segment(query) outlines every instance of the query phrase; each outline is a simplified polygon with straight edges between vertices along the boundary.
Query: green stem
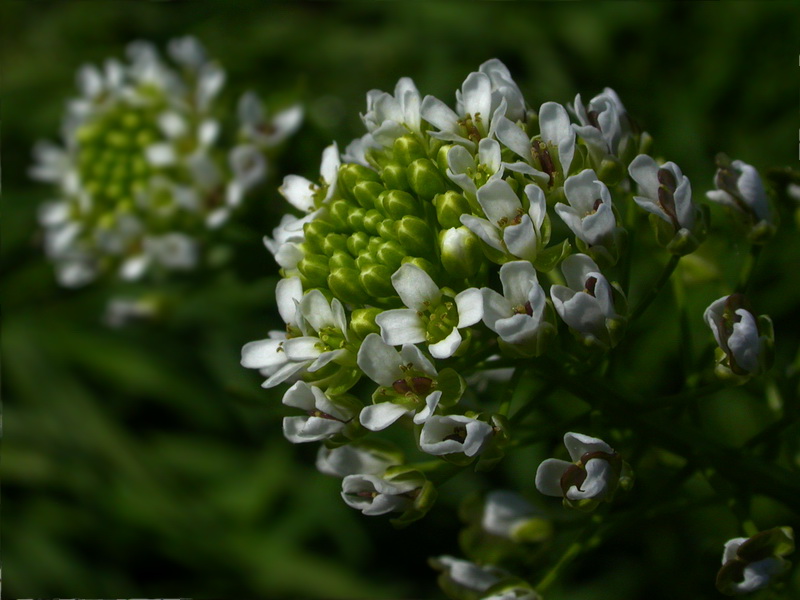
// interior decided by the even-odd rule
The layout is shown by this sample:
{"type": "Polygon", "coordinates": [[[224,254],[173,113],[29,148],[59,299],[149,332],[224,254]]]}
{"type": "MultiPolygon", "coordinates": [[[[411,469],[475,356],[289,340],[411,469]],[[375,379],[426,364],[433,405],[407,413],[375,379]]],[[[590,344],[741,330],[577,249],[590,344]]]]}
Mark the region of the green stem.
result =
{"type": "Polygon", "coordinates": [[[502,401],[499,407],[498,412],[500,415],[507,416],[514,398],[517,393],[519,384],[525,372],[525,367],[517,366],[514,371],[511,379],[508,384],[502,401]]]}
{"type": "Polygon", "coordinates": [[[581,532],[579,540],[572,543],[563,554],[555,565],[551,568],[534,588],[539,593],[543,592],[555,582],[563,569],[567,565],[580,555],[585,550],[590,549],[598,545],[600,541],[600,536],[597,531],[602,522],[602,517],[596,516],[591,520],[594,526],[595,532],[587,541],[585,530],[581,532]]]}
{"type": "Polygon", "coordinates": [[[751,285],[754,272],[754,268],[760,255],[763,245],[757,244],[752,245],[749,253],[743,265],[736,291],[743,294],[747,294],[751,285]]]}
{"type": "Polygon", "coordinates": [[[628,321],[631,322],[638,318],[649,306],[659,293],[671,276],[680,261],[680,256],[672,255],[670,259],[655,284],[651,287],[647,293],[640,301],[631,313],[628,321]]]}

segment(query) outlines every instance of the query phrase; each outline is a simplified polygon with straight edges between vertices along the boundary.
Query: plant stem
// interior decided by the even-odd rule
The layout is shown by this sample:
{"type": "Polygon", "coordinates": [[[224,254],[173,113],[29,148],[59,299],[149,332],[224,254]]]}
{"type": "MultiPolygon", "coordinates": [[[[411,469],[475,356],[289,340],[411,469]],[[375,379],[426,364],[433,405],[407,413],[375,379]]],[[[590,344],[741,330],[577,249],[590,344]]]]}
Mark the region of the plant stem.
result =
{"type": "Polygon", "coordinates": [[[743,294],[747,294],[751,285],[754,272],[754,268],[760,255],[763,246],[759,244],[753,244],[747,257],[743,265],[736,291],[743,294]]]}
{"type": "Polygon", "coordinates": [[[658,279],[654,285],[649,290],[634,309],[630,315],[629,322],[631,322],[638,318],[649,306],[656,297],[668,280],[677,266],[680,260],[680,256],[672,255],[658,279]]]}

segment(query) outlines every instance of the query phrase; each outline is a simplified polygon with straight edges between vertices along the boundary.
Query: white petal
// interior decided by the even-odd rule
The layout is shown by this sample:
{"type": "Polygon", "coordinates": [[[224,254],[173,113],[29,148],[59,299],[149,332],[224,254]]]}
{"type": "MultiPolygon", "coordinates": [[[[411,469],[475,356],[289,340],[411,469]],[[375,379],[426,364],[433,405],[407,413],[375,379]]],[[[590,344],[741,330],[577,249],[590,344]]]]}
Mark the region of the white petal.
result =
{"type": "Polygon", "coordinates": [[[480,188],[477,195],[478,201],[490,222],[497,223],[504,218],[509,220],[515,218],[521,207],[521,202],[508,183],[505,180],[500,179],[490,181],[480,188]]]}
{"type": "Polygon", "coordinates": [[[423,100],[421,107],[421,117],[428,122],[441,131],[445,132],[458,133],[459,128],[458,123],[458,115],[443,102],[432,96],[426,96],[423,100]]]}
{"type": "Polygon", "coordinates": [[[484,242],[491,247],[501,252],[505,252],[498,229],[495,225],[484,219],[470,215],[460,215],[460,222],[466,227],[480,238],[484,242]]]}
{"type": "Polygon", "coordinates": [[[344,423],[339,421],[325,418],[297,416],[285,417],[283,420],[283,431],[286,438],[293,443],[302,443],[320,441],[328,439],[341,431],[344,427],[344,423]]]}
{"type": "Polygon", "coordinates": [[[363,426],[371,431],[380,431],[388,427],[405,415],[411,413],[411,411],[399,405],[388,402],[384,402],[367,406],[362,409],[359,416],[359,421],[363,426]]]}
{"type": "Polygon", "coordinates": [[[442,296],[438,287],[428,274],[422,269],[411,263],[405,263],[391,277],[393,286],[406,307],[417,310],[424,310],[429,306],[425,303],[437,304],[442,296]]]}
{"type": "Polygon", "coordinates": [[[512,304],[505,298],[490,288],[482,288],[484,310],[483,319],[484,323],[493,331],[497,332],[496,326],[497,320],[509,318],[513,315],[512,304]]]}
{"type": "Polygon", "coordinates": [[[534,261],[538,253],[539,246],[539,242],[537,234],[533,227],[530,216],[526,214],[522,216],[519,224],[506,227],[503,231],[503,239],[509,252],[516,257],[534,261]]]}
{"type": "Polygon", "coordinates": [[[327,327],[331,327],[338,328],[338,324],[334,316],[331,305],[322,293],[318,289],[313,289],[304,295],[300,304],[299,308],[304,318],[311,326],[314,330],[318,332],[327,327]]]}
{"type": "Polygon", "coordinates": [[[527,162],[530,162],[532,157],[531,147],[531,143],[526,133],[521,130],[518,126],[505,117],[501,117],[496,124],[496,135],[498,140],[507,147],[520,156],[527,162]]]}
{"type": "Polygon", "coordinates": [[[297,324],[297,319],[296,317],[297,305],[303,297],[302,283],[299,277],[280,279],[276,287],[276,300],[279,312],[283,321],[287,324],[297,324]]]}
{"type": "Polygon", "coordinates": [[[423,424],[428,418],[434,414],[442,395],[442,391],[434,391],[426,397],[426,406],[418,413],[414,416],[413,421],[416,424],[423,424]]]}
{"type": "Polygon", "coordinates": [[[600,439],[574,432],[567,432],[564,437],[564,443],[573,461],[578,462],[585,453],[602,452],[612,454],[615,452],[607,443],[600,439]]]}
{"type": "Polygon", "coordinates": [[[538,281],[535,268],[529,261],[513,261],[504,264],[500,269],[500,278],[504,297],[513,305],[524,305],[529,299],[531,290],[534,286],[538,285],[538,281]]]}
{"type": "Polygon", "coordinates": [[[302,211],[307,212],[313,210],[314,206],[314,199],[313,195],[316,188],[309,180],[303,177],[295,175],[288,175],[283,179],[283,184],[278,190],[284,197],[288,201],[296,208],[302,211]]]}
{"type": "Polygon", "coordinates": [[[329,363],[343,357],[348,351],[343,348],[321,353],[307,368],[308,371],[312,373],[321,369],[329,363]]]}
{"type": "Polygon", "coordinates": [[[283,363],[287,361],[285,353],[280,349],[283,340],[270,339],[248,342],[242,349],[241,354],[241,365],[246,368],[254,368],[259,369],[283,363]]]}
{"type": "Polygon", "coordinates": [[[756,321],[751,313],[744,309],[738,309],[734,312],[742,319],[733,325],[733,330],[727,341],[731,352],[738,366],[751,373],[757,371],[758,367],[758,360],[761,350],[761,344],[756,321]]]}
{"type": "Polygon", "coordinates": [[[483,315],[483,306],[481,292],[478,288],[470,288],[459,293],[455,298],[455,302],[458,310],[459,320],[457,326],[459,328],[467,327],[480,321],[483,315]]]}
{"type": "Polygon", "coordinates": [[[596,458],[588,461],[585,466],[587,475],[586,478],[579,488],[573,485],[567,491],[566,497],[571,500],[590,499],[601,499],[606,496],[613,475],[610,463],[606,460],[600,458],[596,458]]]}
{"type": "Polygon", "coordinates": [[[561,478],[565,473],[574,464],[562,460],[550,458],[542,462],[537,469],[535,480],[535,485],[538,491],[545,495],[557,497],[563,497],[563,491],[561,485],[561,478]]]}
{"type": "Polygon", "coordinates": [[[364,340],[358,352],[357,363],[360,369],[371,379],[382,386],[388,387],[392,386],[393,382],[401,378],[402,373],[400,367],[404,362],[397,351],[393,347],[386,344],[378,334],[371,333],[364,340]]]}
{"type": "Polygon", "coordinates": [[[316,359],[322,352],[319,347],[320,343],[319,338],[308,336],[304,336],[286,340],[283,345],[283,349],[286,354],[288,360],[295,361],[310,361],[316,359]]]}
{"type": "Polygon", "coordinates": [[[437,377],[438,373],[432,362],[423,354],[417,346],[410,344],[405,344],[402,348],[400,354],[403,364],[412,364],[417,370],[430,376],[435,379],[437,377]]]}
{"type": "Polygon", "coordinates": [[[650,155],[641,154],[634,159],[629,166],[628,170],[631,177],[638,185],[641,192],[647,197],[651,199],[657,199],[659,185],[657,174],[659,167],[655,160],[650,155]]]}
{"type": "Polygon", "coordinates": [[[462,96],[465,114],[474,116],[481,115],[484,119],[488,119],[491,114],[491,82],[488,76],[483,73],[477,72],[473,72],[467,77],[462,86],[462,96]]]}
{"type": "Polygon", "coordinates": [[[294,377],[298,376],[304,372],[308,362],[289,362],[282,366],[268,377],[268,379],[262,383],[262,388],[271,388],[290,380],[294,377]]]}
{"type": "Polygon", "coordinates": [[[167,143],[156,143],[146,148],[146,158],[151,165],[158,167],[171,165],[175,162],[177,157],[173,146],[167,143]]]}
{"type": "Polygon", "coordinates": [[[454,354],[462,342],[462,338],[457,328],[454,328],[446,338],[434,344],[429,344],[428,348],[433,358],[442,359],[448,358],[454,354]]]}
{"type": "Polygon", "coordinates": [[[284,405],[300,409],[304,411],[314,410],[316,407],[316,397],[313,390],[318,388],[313,387],[302,381],[298,381],[291,386],[284,394],[282,401],[284,405]]]}
{"type": "Polygon", "coordinates": [[[395,309],[382,312],[376,318],[376,322],[381,330],[381,335],[384,341],[391,346],[395,346],[405,344],[415,344],[425,341],[426,337],[426,330],[416,310],[410,309],[395,309]]]}

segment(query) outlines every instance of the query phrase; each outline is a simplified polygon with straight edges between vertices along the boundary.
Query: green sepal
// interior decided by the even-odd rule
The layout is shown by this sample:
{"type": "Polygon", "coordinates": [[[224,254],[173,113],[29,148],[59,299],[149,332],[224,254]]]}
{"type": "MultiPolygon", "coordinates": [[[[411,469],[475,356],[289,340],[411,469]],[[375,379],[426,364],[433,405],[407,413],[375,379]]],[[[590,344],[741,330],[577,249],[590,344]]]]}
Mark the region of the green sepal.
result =
{"type": "Polygon", "coordinates": [[[414,161],[409,164],[407,172],[408,182],[415,193],[423,200],[431,200],[438,194],[445,192],[447,188],[439,170],[431,160],[426,158],[422,158],[414,161]]]}
{"type": "Polygon", "coordinates": [[[463,195],[451,190],[441,194],[436,195],[433,199],[433,204],[436,210],[436,215],[438,223],[444,228],[456,228],[461,226],[460,216],[466,214],[471,214],[471,209],[468,201],[463,195]]]}
{"type": "Polygon", "coordinates": [[[598,179],[603,182],[606,186],[611,187],[619,183],[627,174],[626,169],[619,159],[613,156],[609,155],[602,160],[597,170],[598,179]]]}
{"type": "Polygon", "coordinates": [[[358,231],[349,236],[346,242],[346,246],[349,253],[353,256],[358,256],[359,253],[368,247],[369,242],[371,238],[366,232],[358,231]]]}
{"type": "Polygon", "coordinates": [[[383,167],[381,174],[381,178],[385,184],[387,189],[395,189],[410,192],[411,188],[407,178],[405,166],[398,163],[389,163],[383,167]]]}
{"type": "Polygon", "coordinates": [[[377,258],[375,254],[367,250],[363,250],[358,256],[355,260],[356,267],[359,271],[377,263],[377,258]]]}
{"type": "Polygon", "coordinates": [[[316,386],[325,389],[327,396],[336,396],[344,394],[350,390],[359,380],[363,373],[354,365],[350,366],[341,364],[337,362],[331,362],[321,369],[312,373],[307,372],[303,377],[303,380],[316,386]]]}
{"type": "Polygon", "coordinates": [[[510,425],[507,417],[499,414],[493,414],[490,420],[494,433],[490,442],[479,455],[479,459],[475,467],[475,472],[486,472],[492,470],[505,456],[505,449],[508,445],[511,439],[510,425]]]}
{"type": "Polygon", "coordinates": [[[340,251],[334,253],[331,257],[329,263],[329,270],[332,271],[344,268],[347,269],[356,269],[357,267],[356,262],[349,253],[340,251]]]}
{"type": "Polygon", "coordinates": [[[313,252],[324,253],[324,240],[328,234],[333,233],[334,227],[329,223],[320,219],[315,219],[303,225],[304,241],[313,252]]]}
{"type": "Polygon", "coordinates": [[[376,209],[370,209],[364,213],[363,226],[365,231],[372,235],[378,234],[380,224],[385,218],[383,214],[376,209]]]}
{"type": "Polygon", "coordinates": [[[386,240],[398,240],[397,227],[398,222],[391,219],[384,219],[378,223],[376,230],[377,235],[386,240]]]}
{"type": "Polygon", "coordinates": [[[369,302],[370,297],[361,285],[359,281],[360,271],[354,269],[340,268],[330,273],[327,279],[327,283],[328,287],[338,299],[344,302],[354,304],[365,304],[369,302]]]}
{"type": "Polygon", "coordinates": [[[537,254],[536,258],[533,262],[535,269],[541,272],[546,273],[556,268],[562,260],[571,254],[572,250],[569,240],[564,240],[561,244],[546,248],[537,254]]]}
{"type": "Polygon", "coordinates": [[[389,240],[387,241],[383,241],[378,247],[375,253],[379,261],[386,266],[393,272],[397,270],[402,263],[403,258],[407,256],[407,253],[403,247],[397,242],[393,240],[389,240]]]}
{"type": "Polygon", "coordinates": [[[330,272],[328,256],[320,254],[306,254],[299,262],[297,266],[298,270],[309,284],[309,287],[324,287],[330,272]]]}
{"type": "Polygon", "coordinates": [[[411,215],[420,216],[420,208],[415,198],[408,193],[400,190],[391,190],[383,192],[378,199],[378,205],[385,215],[392,219],[400,219],[407,215],[411,215]]]}
{"type": "Polygon", "coordinates": [[[328,257],[332,256],[337,252],[347,252],[348,248],[347,244],[348,238],[347,234],[335,233],[330,233],[323,238],[322,246],[322,250],[328,257]]]}
{"type": "Polygon", "coordinates": [[[361,284],[366,291],[372,296],[376,298],[382,298],[396,295],[391,279],[392,271],[386,266],[377,264],[373,264],[362,269],[359,278],[361,284]]]}
{"type": "Polygon", "coordinates": [[[409,253],[421,256],[433,256],[434,252],[434,235],[429,225],[423,220],[417,217],[409,215],[404,217],[397,222],[397,236],[398,240],[409,253]]]}
{"type": "Polygon", "coordinates": [[[396,139],[393,144],[393,150],[394,156],[402,165],[408,165],[412,162],[419,159],[427,158],[427,153],[425,148],[421,142],[416,136],[410,135],[405,135],[396,139]]]}
{"type": "MultiPolygon", "coordinates": [[[[349,221],[349,216],[352,206],[350,203],[343,199],[335,199],[328,206],[328,218],[336,230],[346,230],[352,228],[349,221]]],[[[361,229],[359,227],[355,229],[361,229]]]]}
{"type": "Polygon", "coordinates": [[[554,529],[552,523],[549,519],[538,517],[533,517],[515,526],[510,533],[512,541],[519,543],[540,543],[552,538],[554,529]]]}
{"type": "MultiPolygon", "coordinates": [[[[418,520],[422,519],[430,510],[435,503],[437,496],[436,488],[432,482],[425,480],[417,490],[417,494],[412,505],[408,508],[398,517],[390,519],[391,524],[398,529],[403,528],[418,520]]],[[[396,467],[391,467],[387,472],[396,467]]]]}
{"type": "Polygon", "coordinates": [[[380,195],[386,191],[384,185],[380,183],[372,181],[361,181],[354,186],[353,191],[353,195],[360,206],[368,210],[376,207],[380,195]]]}
{"type": "Polygon", "coordinates": [[[446,368],[439,371],[436,381],[436,389],[443,393],[438,404],[444,408],[454,406],[460,400],[467,388],[466,381],[461,375],[451,368],[446,368]]]}
{"type": "Polygon", "coordinates": [[[375,320],[376,316],[382,312],[382,309],[370,307],[371,308],[360,308],[353,310],[350,319],[350,327],[359,338],[363,339],[371,333],[380,334],[380,329],[375,320]]]}
{"type": "Polygon", "coordinates": [[[358,231],[366,231],[364,222],[366,213],[366,210],[360,207],[353,207],[352,205],[348,205],[348,211],[346,215],[346,224],[351,230],[358,231]]]}
{"type": "Polygon", "coordinates": [[[340,188],[347,196],[351,198],[355,197],[354,188],[358,183],[365,181],[380,183],[380,176],[375,171],[366,166],[355,163],[349,163],[341,166],[339,170],[339,176],[340,188]]]}

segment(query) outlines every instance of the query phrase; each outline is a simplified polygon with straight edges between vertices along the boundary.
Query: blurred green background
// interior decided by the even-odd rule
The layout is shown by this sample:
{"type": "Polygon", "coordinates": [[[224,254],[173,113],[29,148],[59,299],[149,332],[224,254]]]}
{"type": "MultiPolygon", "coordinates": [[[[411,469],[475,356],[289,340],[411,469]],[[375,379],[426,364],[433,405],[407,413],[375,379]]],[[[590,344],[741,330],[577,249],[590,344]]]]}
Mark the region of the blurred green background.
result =
{"type": "MultiPolygon", "coordinates": [[[[150,2],[4,0],[0,5],[2,56],[2,359],[5,438],[2,449],[4,590],[8,597],[417,598],[437,596],[427,556],[457,553],[455,505],[470,489],[504,484],[530,491],[536,463],[527,454],[488,479],[456,478],[427,519],[397,533],[381,518],[366,519],[340,502],[338,481],[318,474],[312,464],[316,448],[294,447],[280,435],[281,390],[262,391],[259,376],[238,366],[240,346],[281,325],[272,298],[278,270],[261,242],[287,206],[274,189],[286,173],[317,177],[322,149],[334,139],[342,147],[363,132],[359,117],[368,89],[392,90],[398,77],[411,76],[423,94],[433,94],[449,103],[466,75],[492,56],[505,61],[531,105],[551,100],[567,104],[579,91],[586,100],[608,85],[617,91],[631,114],[655,137],[657,154],[679,163],[698,194],[709,186],[719,150],[763,168],[796,164],[798,120],[798,8],[790,2],[593,3],[457,2],[150,2]],[[35,209],[52,192],[26,177],[35,140],[56,139],[65,101],[75,95],[74,76],[80,64],[121,56],[128,41],[147,38],[162,47],[172,36],[196,35],[228,71],[228,101],[246,89],[255,89],[276,109],[298,100],[306,104],[306,123],[271,166],[271,180],[260,189],[233,232],[237,269],[171,285],[180,301],[168,320],[111,331],[100,322],[107,291],[98,285],[75,291],[59,289],[43,256],[35,209]]],[[[623,535],[574,575],[570,599],[716,597],[712,580],[722,542],[709,538],[707,563],[688,566],[684,581],[673,576],[682,543],[695,543],[686,523],[700,526],[715,515],[701,514],[675,528],[665,520],[643,542],[623,535]]],[[[798,243],[790,205],[782,205],[783,236],[766,250],[756,282],[758,312],[771,314],[776,323],[779,363],[790,361],[797,349],[798,243]]],[[[710,413],[708,419],[751,421],[751,409],[725,409],[710,413]]],[[[647,379],[671,383],[667,365],[650,362],[647,379]]],[[[702,298],[706,304],[727,289],[722,280],[702,298]]],[[[728,250],[737,261],[747,248],[732,245],[728,250]]],[[[675,328],[661,324],[672,340],[675,328]]]]}

